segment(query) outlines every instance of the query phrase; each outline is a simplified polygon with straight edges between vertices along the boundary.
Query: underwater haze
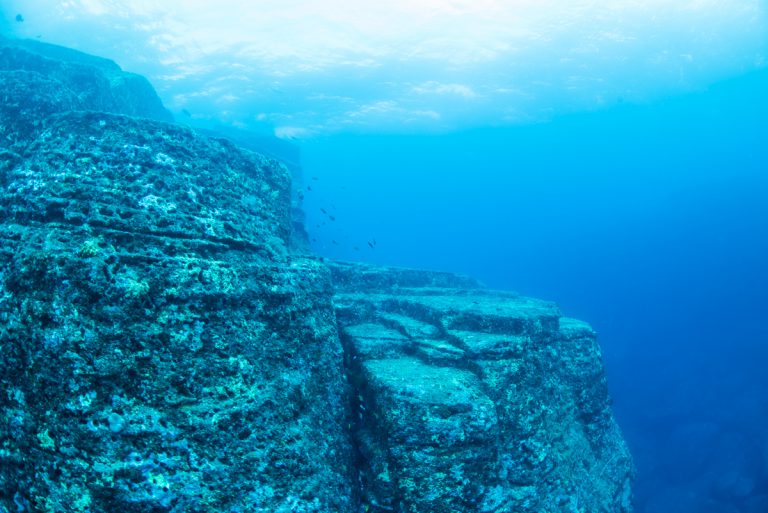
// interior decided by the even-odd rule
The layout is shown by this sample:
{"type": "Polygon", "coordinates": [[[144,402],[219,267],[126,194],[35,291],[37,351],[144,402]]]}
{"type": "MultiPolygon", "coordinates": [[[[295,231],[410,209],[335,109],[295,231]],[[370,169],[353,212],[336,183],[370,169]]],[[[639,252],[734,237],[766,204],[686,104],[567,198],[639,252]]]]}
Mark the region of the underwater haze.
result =
{"type": "Polygon", "coordinates": [[[599,333],[615,411],[637,465],[636,511],[640,513],[768,513],[768,212],[768,6],[764,0],[508,0],[397,0],[390,2],[300,1],[189,1],[25,0],[0,2],[2,33],[63,45],[115,60],[124,69],[147,76],[178,121],[196,126],[228,127],[284,139],[299,147],[303,176],[296,186],[303,199],[312,251],[328,258],[460,272],[476,277],[488,285],[558,302],[565,314],[589,321],[599,333]]]}

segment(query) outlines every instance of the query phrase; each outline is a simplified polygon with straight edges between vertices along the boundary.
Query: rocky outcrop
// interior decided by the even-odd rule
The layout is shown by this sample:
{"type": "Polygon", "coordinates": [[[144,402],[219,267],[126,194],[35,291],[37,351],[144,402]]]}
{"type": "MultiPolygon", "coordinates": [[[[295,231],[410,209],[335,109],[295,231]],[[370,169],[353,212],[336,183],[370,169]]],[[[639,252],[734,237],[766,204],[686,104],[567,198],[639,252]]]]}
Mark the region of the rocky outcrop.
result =
{"type": "Polygon", "coordinates": [[[612,415],[595,332],[581,321],[562,317],[555,304],[482,288],[470,279],[441,273],[333,263],[335,302],[348,370],[353,387],[354,435],[364,503],[374,512],[530,512],[553,511],[626,512],[631,510],[631,458],[612,415]]]}
{"type": "Polygon", "coordinates": [[[300,256],[291,245],[290,172],[280,162],[173,124],[132,116],[137,101],[103,103],[114,92],[99,79],[80,81],[83,76],[100,77],[105,62],[65,54],[64,62],[8,44],[0,48],[4,100],[0,107],[0,367],[0,512],[339,512],[629,512],[631,460],[611,413],[595,333],[584,323],[562,317],[554,304],[485,289],[473,279],[451,274],[333,262],[300,256]]]}
{"type": "Polygon", "coordinates": [[[43,126],[47,117],[54,113],[84,110],[107,112],[171,122],[174,118],[163,106],[157,94],[145,77],[123,71],[112,61],[92,56],[66,48],[28,40],[9,39],[0,37],[0,126],[3,135],[0,139],[0,148],[26,144],[43,126]]]}
{"type": "Polygon", "coordinates": [[[354,484],[341,347],[336,334],[328,270],[316,261],[289,257],[289,172],[279,163],[173,125],[101,113],[57,114],[46,119],[46,131],[30,142],[22,154],[0,164],[0,354],[0,445],[0,494],[8,511],[186,511],[351,511],[354,484]]]}
{"type": "Polygon", "coordinates": [[[306,216],[303,207],[305,186],[303,182],[303,173],[300,163],[300,152],[298,146],[290,142],[244,129],[212,123],[208,120],[198,120],[191,117],[185,120],[199,133],[211,136],[215,138],[226,138],[238,146],[278,160],[290,171],[292,185],[291,206],[291,222],[292,228],[290,249],[293,253],[307,255],[311,254],[309,237],[305,223],[306,216]]]}

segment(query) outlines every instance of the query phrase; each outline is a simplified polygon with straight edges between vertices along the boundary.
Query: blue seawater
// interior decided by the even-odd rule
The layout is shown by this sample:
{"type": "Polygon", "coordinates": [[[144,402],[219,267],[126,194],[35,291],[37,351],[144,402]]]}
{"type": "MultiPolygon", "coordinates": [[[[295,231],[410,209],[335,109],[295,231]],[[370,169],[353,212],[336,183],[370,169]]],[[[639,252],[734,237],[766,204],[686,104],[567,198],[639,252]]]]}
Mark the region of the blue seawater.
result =
{"type": "Polygon", "coordinates": [[[305,203],[314,250],[328,257],[397,265],[445,269],[477,276],[488,285],[557,301],[566,314],[590,321],[599,332],[617,416],[630,444],[638,470],[636,511],[643,513],[766,512],[768,506],[768,195],[768,72],[760,71],[714,84],[706,90],[638,105],[621,104],[608,110],[563,116],[535,125],[484,129],[441,135],[339,135],[307,141],[302,147],[307,190],[305,203]]]}

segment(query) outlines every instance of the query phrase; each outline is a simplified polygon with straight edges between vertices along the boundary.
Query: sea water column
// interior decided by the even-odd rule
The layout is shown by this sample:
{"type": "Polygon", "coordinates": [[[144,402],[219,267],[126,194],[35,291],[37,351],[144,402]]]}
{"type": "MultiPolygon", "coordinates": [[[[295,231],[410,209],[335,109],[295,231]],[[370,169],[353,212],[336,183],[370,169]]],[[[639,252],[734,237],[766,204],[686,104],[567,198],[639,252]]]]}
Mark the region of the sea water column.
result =
{"type": "Polygon", "coordinates": [[[277,162],[171,124],[96,112],[55,113],[39,123],[28,142],[16,134],[0,160],[0,479],[0,511],[266,511],[348,511],[353,500],[341,349],[336,333],[327,269],[311,261],[292,258],[287,250],[290,231],[288,171],[277,162]]]}

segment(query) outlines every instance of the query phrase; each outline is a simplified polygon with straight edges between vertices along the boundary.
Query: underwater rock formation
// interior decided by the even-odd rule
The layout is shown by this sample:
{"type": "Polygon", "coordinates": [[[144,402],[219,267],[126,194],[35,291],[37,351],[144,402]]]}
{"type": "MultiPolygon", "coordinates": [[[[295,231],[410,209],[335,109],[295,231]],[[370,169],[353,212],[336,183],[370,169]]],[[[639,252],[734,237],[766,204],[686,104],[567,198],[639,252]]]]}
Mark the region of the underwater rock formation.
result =
{"type": "Polygon", "coordinates": [[[0,89],[2,96],[2,105],[0,109],[0,125],[5,137],[0,142],[0,147],[5,147],[17,137],[23,141],[31,137],[31,132],[39,128],[47,116],[53,113],[77,110],[89,110],[121,114],[171,122],[173,117],[164,107],[153,87],[145,77],[124,71],[112,61],[62,47],[29,40],[8,39],[0,36],[0,89]]]}
{"type": "Polygon", "coordinates": [[[323,262],[291,251],[290,171],[274,160],[164,121],[163,110],[136,107],[153,104],[156,94],[120,95],[103,80],[103,61],[64,53],[65,61],[43,56],[20,45],[0,45],[0,80],[2,84],[0,163],[0,512],[341,512],[629,512],[631,460],[611,413],[595,332],[581,322],[563,318],[553,304],[486,289],[472,279],[444,273],[323,262]]]}
{"type": "Polygon", "coordinates": [[[47,120],[45,133],[32,141],[21,156],[0,166],[0,274],[3,278],[0,305],[0,380],[3,392],[0,420],[0,495],[31,511],[294,511],[349,510],[353,484],[341,348],[336,334],[328,270],[316,261],[288,257],[289,185],[288,171],[278,163],[177,126],[102,113],[56,114],[47,120]]]}
{"type": "Polygon", "coordinates": [[[334,298],[348,371],[353,388],[354,437],[364,500],[376,512],[390,511],[447,513],[452,512],[631,511],[631,457],[611,413],[604,373],[594,331],[581,321],[562,317],[554,304],[509,293],[484,289],[467,278],[441,273],[331,263],[337,293],[334,298]]]}

